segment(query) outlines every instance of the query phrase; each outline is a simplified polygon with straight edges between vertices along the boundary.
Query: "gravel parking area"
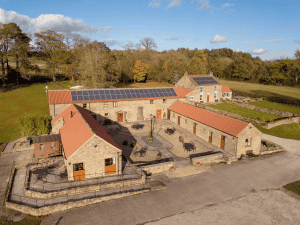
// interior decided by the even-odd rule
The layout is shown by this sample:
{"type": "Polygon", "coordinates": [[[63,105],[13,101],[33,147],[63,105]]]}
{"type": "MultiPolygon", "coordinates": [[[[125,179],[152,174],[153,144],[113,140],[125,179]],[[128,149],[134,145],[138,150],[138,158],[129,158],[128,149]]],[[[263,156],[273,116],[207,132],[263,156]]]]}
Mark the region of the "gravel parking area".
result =
{"type": "Polygon", "coordinates": [[[211,151],[212,150],[208,147],[192,139],[186,135],[176,130],[173,134],[170,134],[166,133],[164,129],[161,129],[158,133],[160,136],[169,142],[173,144],[173,148],[169,149],[168,150],[176,156],[178,157],[185,158],[189,158],[190,154],[195,154],[207,152],[211,151]],[[179,143],[179,139],[180,135],[184,137],[184,143],[179,143]]]}

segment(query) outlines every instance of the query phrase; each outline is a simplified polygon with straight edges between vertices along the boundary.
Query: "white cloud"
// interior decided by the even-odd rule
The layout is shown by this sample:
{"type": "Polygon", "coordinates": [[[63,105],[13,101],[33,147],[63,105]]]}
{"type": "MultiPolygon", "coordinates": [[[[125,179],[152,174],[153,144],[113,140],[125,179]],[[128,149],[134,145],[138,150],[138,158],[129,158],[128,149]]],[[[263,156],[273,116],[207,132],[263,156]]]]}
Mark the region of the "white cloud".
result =
{"type": "Polygon", "coordinates": [[[161,4],[161,0],[152,0],[149,4],[148,6],[154,8],[158,8],[161,4]]]}
{"type": "Polygon", "coordinates": [[[236,53],[237,52],[247,53],[247,51],[238,49],[236,49],[236,53]]]}
{"type": "Polygon", "coordinates": [[[13,11],[6,11],[0,8],[0,23],[8,23],[13,22],[17,24],[23,31],[32,32],[34,33],[48,30],[52,30],[58,32],[70,32],[91,33],[95,33],[99,32],[108,33],[114,30],[109,27],[105,27],[101,28],[87,24],[83,20],[79,19],[76,20],[62,15],[56,14],[43,14],[36,18],[30,18],[29,16],[23,15],[13,11]]]}
{"type": "Polygon", "coordinates": [[[167,7],[167,8],[171,8],[177,6],[179,7],[181,4],[182,0],[169,0],[170,2],[168,6],[167,7]]]}
{"type": "Polygon", "coordinates": [[[112,46],[113,45],[120,44],[118,42],[112,39],[108,39],[103,42],[108,46],[112,46]]]}
{"type": "Polygon", "coordinates": [[[227,42],[227,37],[218,35],[215,35],[211,40],[210,42],[213,43],[227,42]]]}
{"type": "Polygon", "coordinates": [[[172,37],[170,38],[165,39],[167,40],[178,40],[180,38],[176,37],[172,37]]]}
{"type": "Polygon", "coordinates": [[[202,10],[211,8],[213,6],[209,5],[210,1],[208,0],[192,0],[192,2],[196,1],[198,6],[198,9],[202,10]]]}
{"type": "Polygon", "coordinates": [[[226,3],[222,5],[222,8],[231,7],[235,5],[236,4],[232,4],[226,3]]]}
{"type": "Polygon", "coordinates": [[[256,49],[258,48],[254,48],[253,50],[248,53],[253,54],[262,54],[267,52],[267,50],[262,48],[256,49]]]}
{"type": "Polygon", "coordinates": [[[300,43],[300,40],[293,40],[293,42],[298,43],[300,43]]]}

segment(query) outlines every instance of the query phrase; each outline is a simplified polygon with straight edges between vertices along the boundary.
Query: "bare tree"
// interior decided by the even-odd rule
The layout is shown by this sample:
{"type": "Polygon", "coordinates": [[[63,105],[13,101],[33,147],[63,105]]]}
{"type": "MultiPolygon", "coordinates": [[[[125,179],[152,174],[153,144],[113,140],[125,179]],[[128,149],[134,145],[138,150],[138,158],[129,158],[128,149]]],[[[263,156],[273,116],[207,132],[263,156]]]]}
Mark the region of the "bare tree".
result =
{"type": "Polygon", "coordinates": [[[140,39],[140,44],[145,50],[156,49],[157,49],[157,45],[156,44],[152,38],[147,38],[149,37],[145,38],[141,40],[140,39]]]}
{"type": "Polygon", "coordinates": [[[133,42],[131,41],[126,41],[128,42],[120,47],[124,48],[126,50],[131,50],[135,48],[135,46],[133,42]]]}

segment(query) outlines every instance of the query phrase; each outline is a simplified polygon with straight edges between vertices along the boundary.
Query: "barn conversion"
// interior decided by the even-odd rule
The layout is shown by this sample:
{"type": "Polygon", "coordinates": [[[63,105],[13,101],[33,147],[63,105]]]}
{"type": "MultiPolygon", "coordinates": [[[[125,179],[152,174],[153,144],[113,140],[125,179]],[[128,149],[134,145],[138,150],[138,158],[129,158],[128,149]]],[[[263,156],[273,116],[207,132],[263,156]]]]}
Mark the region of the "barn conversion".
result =
{"type": "Polygon", "coordinates": [[[195,134],[204,140],[207,141],[231,154],[236,157],[240,157],[243,154],[251,153],[256,154],[260,154],[261,136],[261,132],[250,123],[248,123],[234,119],[208,111],[179,101],[177,101],[168,108],[168,117],[172,122],[176,123],[191,132],[195,134]]]}
{"type": "Polygon", "coordinates": [[[62,154],[63,152],[64,160],[66,166],[69,180],[73,180],[98,177],[110,175],[118,175],[122,174],[122,150],[118,145],[99,123],[84,109],[74,104],[72,104],[58,115],[51,121],[52,127],[52,133],[60,134],[63,147],[62,154]]]}

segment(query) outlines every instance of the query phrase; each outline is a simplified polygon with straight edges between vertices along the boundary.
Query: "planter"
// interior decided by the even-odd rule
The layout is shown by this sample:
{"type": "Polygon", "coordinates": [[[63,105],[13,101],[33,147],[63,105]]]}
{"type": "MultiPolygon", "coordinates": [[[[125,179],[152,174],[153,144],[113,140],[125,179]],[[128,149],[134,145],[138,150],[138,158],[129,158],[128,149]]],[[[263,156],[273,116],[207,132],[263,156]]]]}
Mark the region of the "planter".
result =
{"type": "Polygon", "coordinates": [[[171,166],[170,171],[174,171],[174,167],[172,167],[171,166]]]}
{"type": "Polygon", "coordinates": [[[197,162],[196,165],[199,166],[200,166],[200,162],[197,162]]]}

